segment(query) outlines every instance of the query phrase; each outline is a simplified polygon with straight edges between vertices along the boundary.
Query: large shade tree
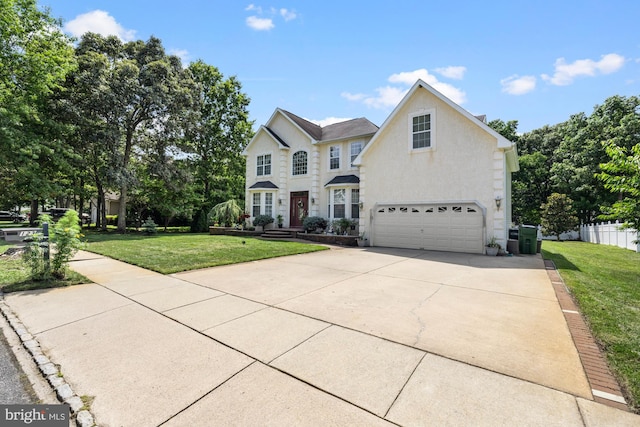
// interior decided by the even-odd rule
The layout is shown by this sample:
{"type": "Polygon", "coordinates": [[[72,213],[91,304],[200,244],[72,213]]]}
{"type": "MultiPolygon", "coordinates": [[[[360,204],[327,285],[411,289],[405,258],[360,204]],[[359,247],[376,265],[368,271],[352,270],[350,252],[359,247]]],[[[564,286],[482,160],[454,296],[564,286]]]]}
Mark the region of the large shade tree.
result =
{"type": "Polygon", "coordinates": [[[192,226],[192,231],[206,231],[208,214],[212,207],[223,201],[231,199],[244,199],[244,180],[245,163],[241,153],[253,134],[252,124],[248,119],[248,107],[250,100],[242,91],[241,83],[234,77],[225,78],[216,67],[198,61],[191,64],[189,68],[196,83],[196,113],[189,124],[183,148],[191,162],[196,196],[192,226]]]}
{"type": "Polygon", "coordinates": [[[85,152],[100,197],[104,198],[104,192],[112,187],[119,192],[118,231],[126,232],[126,216],[129,189],[136,181],[132,159],[143,149],[150,133],[174,142],[181,133],[180,124],[191,109],[192,82],[189,71],[184,69],[179,58],[166,54],[160,40],[152,36],[148,41],[122,42],[114,36],[105,37],[88,32],[82,38],[76,49],[79,66],[78,72],[68,80],[69,88],[75,94],[70,107],[75,110],[77,129],[76,139],[85,152]]]}
{"type": "Polygon", "coordinates": [[[37,200],[53,196],[57,193],[55,177],[68,166],[66,162],[66,148],[61,140],[61,127],[45,113],[50,95],[60,85],[66,74],[74,66],[73,49],[69,38],[62,33],[58,21],[52,18],[47,10],[39,9],[35,0],[1,0],[0,5],[0,181],[3,185],[3,204],[13,203],[20,204],[32,200],[32,212],[37,212],[37,200]]]}

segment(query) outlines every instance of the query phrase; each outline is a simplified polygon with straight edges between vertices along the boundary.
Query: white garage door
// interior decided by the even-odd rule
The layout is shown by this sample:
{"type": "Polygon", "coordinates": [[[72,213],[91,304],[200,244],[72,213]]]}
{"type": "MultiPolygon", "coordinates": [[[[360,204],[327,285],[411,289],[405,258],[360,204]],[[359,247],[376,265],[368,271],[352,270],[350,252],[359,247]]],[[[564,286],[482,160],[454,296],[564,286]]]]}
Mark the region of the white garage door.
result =
{"type": "Polygon", "coordinates": [[[483,214],[481,208],[473,203],[440,203],[438,204],[402,204],[379,206],[375,209],[373,225],[373,245],[378,246],[474,253],[483,253],[483,214]]]}

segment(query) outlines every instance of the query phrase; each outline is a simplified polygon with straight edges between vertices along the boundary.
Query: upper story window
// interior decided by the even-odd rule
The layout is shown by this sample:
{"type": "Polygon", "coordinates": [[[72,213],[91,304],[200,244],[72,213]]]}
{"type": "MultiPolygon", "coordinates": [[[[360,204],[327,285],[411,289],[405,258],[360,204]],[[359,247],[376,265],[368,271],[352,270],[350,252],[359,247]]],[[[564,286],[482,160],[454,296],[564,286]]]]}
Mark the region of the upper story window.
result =
{"type": "Polygon", "coordinates": [[[271,175],[271,154],[261,155],[257,156],[257,169],[256,173],[258,176],[265,175],[271,175]]]}
{"type": "Polygon", "coordinates": [[[363,148],[363,143],[360,141],[355,142],[351,143],[350,148],[351,162],[351,166],[354,166],[353,163],[363,148]]]}
{"type": "Polygon", "coordinates": [[[411,150],[429,149],[434,148],[435,138],[435,110],[419,111],[409,117],[409,131],[410,139],[409,144],[411,150]]]}
{"type": "Polygon", "coordinates": [[[294,153],[292,161],[292,175],[303,175],[307,174],[307,153],[304,151],[299,151],[294,153]]]}
{"type": "Polygon", "coordinates": [[[340,168],[340,146],[331,146],[329,149],[329,167],[331,170],[340,168]]]}
{"type": "Polygon", "coordinates": [[[423,148],[427,148],[431,146],[431,116],[429,114],[413,117],[412,121],[413,143],[413,148],[416,149],[423,148]]]}

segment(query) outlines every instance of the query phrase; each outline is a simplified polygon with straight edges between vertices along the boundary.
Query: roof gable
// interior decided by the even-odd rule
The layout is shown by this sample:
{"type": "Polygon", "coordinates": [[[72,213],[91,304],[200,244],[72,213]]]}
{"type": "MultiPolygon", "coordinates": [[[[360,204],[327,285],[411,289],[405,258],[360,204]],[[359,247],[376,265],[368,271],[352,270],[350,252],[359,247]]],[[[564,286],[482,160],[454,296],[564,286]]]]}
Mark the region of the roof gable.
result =
{"type": "Polygon", "coordinates": [[[270,137],[280,148],[284,149],[288,149],[289,145],[285,142],[272,130],[266,126],[262,125],[258,130],[242,152],[241,155],[248,156],[248,151],[251,146],[259,137],[261,133],[264,133],[270,137]]]}
{"type": "Polygon", "coordinates": [[[402,109],[420,88],[425,89],[457,112],[487,133],[496,138],[498,148],[507,149],[515,149],[515,144],[508,140],[491,128],[483,121],[480,118],[473,115],[455,103],[431,86],[419,79],[404,97],[400,103],[398,104],[380,127],[379,130],[358,156],[353,163],[355,165],[360,165],[363,156],[375,145],[383,131],[396,117],[402,109]]]}
{"type": "Polygon", "coordinates": [[[312,138],[316,141],[320,140],[322,137],[322,128],[319,126],[292,113],[285,110],[278,109],[276,110],[281,112],[298,126],[302,130],[312,138]]]}

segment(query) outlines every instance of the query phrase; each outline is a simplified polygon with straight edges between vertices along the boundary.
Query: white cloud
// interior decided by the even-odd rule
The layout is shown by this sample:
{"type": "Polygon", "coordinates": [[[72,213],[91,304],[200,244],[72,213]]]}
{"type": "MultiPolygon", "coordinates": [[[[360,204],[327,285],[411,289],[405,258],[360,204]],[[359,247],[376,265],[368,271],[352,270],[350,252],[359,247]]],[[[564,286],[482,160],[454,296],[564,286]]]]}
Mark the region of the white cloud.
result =
{"type": "Polygon", "coordinates": [[[500,81],[502,88],[502,92],[513,95],[522,95],[530,92],[534,90],[536,85],[537,80],[535,76],[524,76],[512,75],[500,81]]]}
{"type": "Polygon", "coordinates": [[[595,61],[591,59],[583,59],[574,61],[573,63],[567,64],[565,58],[558,58],[554,64],[555,70],[553,77],[543,73],[542,79],[554,85],[561,86],[572,84],[575,77],[586,76],[592,77],[601,74],[610,74],[619,70],[624,65],[625,59],[622,55],[612,54],[603,55],[599,61],[595,61]]]}
{"type": "Polygon", "coordinates": [[[332,124],[339,123],[350,120],[352,119],[350,118],[326,117],[328,118],[326,118],[321,120],[305,119],[322,127],[324,127],[332,124]]]}
{"type": "Polygon", "coordinates": [[[257,31],[268,31],[275,27],[274,26],[272,19],[268,18],[260,18],[256,16],[251,16],[246,19],[246,24],[251,28],[257,31]]]}
{"type": "Polygon", "coordinates": [[[123,27],[107,12],[100,10],[93,11],[79,15],[64,26],[64,30],[76,37],[80,37],[87,32],[93,32],[105,36],[114,35],[124,41],[130,41],[135,39],[136,30],[128,30],[123,27]]]}
{"type": "Polygon", "coordinates": [[[359,93],[355,94],[344,92],[340,95],[346,99],[352,101],[359,101],[370,107],[379,108],[395,107],[399,103],[409,90],[408,86],[413,86],[419,78],[430,85],[457,104],[463,104],[466,100],[466,95],[464,91],[449,84],[441,82],[434,76],[425,69],[420,69],[408,72],[402,72],[391,75],[387,81],[401,86],[391,86],[389,85],[375,89],[377,95],[373,96],[359,93]]]}
{"type": "Polygon", "coordinates": [[[436,68],[434,71],[440,74],[445,77],[452,79],[456,79],[458,80],[463,79],[464,75],[466,71],[466,67],[462,66],[451,66],[447,67],[441,68],[436,68]]]}
{"type": "Polygon", "coordinates": [[[245,11],[255,11],[258,13],[262,13],[262,8],[254,5],[255,4],[249,4],[245,9],[245,11]]]}
{"type": "Polygon", "coordinates": [[[427,69],[420,69],[409,72],[403,72],[394,74],[388,78],[389,82],[394,83],[403,83],[408,85],[412,85],[419,79],[430,85],[457,104],[461,104],[466,102],[466,93],[450,84],[438,81],[437,77],[429,73],[427,69]]]}
{"type": "Polygon", "coordinates": [[[280,14],[284,19],[287,22],[296,18],[297,16],[296,12],[292,10],[289,10],[285,8],[281,8],[279,12],[280,14]]]}
{"type": "Polygon", "coordinates": [[[171,56],[172,55],[179,57],[184,65],[188,62],[190,56],[188,51],[184,49],[169,49],[168,52],[171,56]]]}
{"type": "Polygon", "coordinates": [[[350,101],[358,101],[362,100],[367,97],[367,95],[359,93],[360,94],[354,94],[347,92],[342,92],[341,95],[344,98],[350,101]]]}

